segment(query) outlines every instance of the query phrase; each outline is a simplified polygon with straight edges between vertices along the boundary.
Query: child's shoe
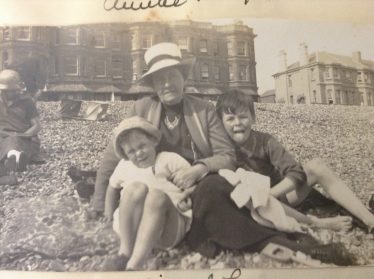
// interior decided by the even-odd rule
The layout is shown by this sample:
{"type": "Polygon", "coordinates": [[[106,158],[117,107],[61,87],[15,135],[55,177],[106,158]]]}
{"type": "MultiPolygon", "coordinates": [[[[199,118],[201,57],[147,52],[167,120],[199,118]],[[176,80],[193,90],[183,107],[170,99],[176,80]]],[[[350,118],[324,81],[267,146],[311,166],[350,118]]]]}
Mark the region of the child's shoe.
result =
{"type": "Polygon", "coordinates": [[[123,255],[113,255],[106,258],[103,263],[102,268],[103,271],[124,271],[126,270],[126,266],[129,259],[128,257],[122,254],[123,255]]]}

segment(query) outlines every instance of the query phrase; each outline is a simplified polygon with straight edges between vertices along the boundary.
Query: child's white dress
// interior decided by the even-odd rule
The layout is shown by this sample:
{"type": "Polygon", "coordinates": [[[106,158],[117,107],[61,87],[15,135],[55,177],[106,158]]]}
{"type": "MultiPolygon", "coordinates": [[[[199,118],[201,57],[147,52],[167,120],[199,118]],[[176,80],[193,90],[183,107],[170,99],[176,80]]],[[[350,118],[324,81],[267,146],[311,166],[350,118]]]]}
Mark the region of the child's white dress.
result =
{"type": "MultiPolygon", "coordinates": [[[[109,186],[118,189],[123,189],[128,185],[135,182],[143,183],[148,186],[149,189],[157,189],[167,194],[176,208],[182,216],[179,226],[180,236],[179,241],[189,229],[192,221],[192,209],[184,212],[180,211],[177,205],[178,202],[183,195],[182,190],[172,183],[169,180],[174,172],[184,168],[190,167],[190,164],[182,157],[176,153],[168,152],[161,152],[157,155],[155,165],[147,168],[140,168],[134,165],[131,161],[122,159],[116,167],[109,181],[109,186]]],[[[118,208],[114,213],[114,218],[113,227],[116,232],[119,232],[118,221],[118,208]]],[[[121,191],[121,200],[124,192],[125,191],[121,191]]]]}

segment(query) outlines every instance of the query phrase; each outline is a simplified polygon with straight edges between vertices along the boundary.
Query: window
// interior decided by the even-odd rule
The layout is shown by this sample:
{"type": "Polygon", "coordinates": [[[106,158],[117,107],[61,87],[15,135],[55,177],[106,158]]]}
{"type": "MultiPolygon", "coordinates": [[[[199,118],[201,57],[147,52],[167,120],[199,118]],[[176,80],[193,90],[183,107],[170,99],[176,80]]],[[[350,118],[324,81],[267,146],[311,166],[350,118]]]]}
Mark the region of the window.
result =
{"type": "Polygon", "coordinates": [[[328,89],[327,92],[327,100],[328,104],[333,104],[332,94],[332,90],[330,89],[328,89]]]}
{"type": "Polygon", "coordinates": [[[9,55],[7,51],[3,51],[1,55],[2,59],[2,65],[1,64],[0,66],[2,66],[2,68],[5,69],[8,67],[8,63],[9,55]]]}
{"type": "Polygon", "coordinates": [[[203,39],[201,40],[200,41],[200,52],[203,53],[207,53],[208,51],[208,44],[207,40],[203,39]]]}
{"type": "Polygon", "coordinates": [[[102,77],[106,76],[106,60],[103,58],[99,58],[95,60],[94,69],[94,73],[96,77],[102,77]]]}
{"type": "Polygon", "coordinates": [[[3,30],[3,39],[4,41],[9,40],[10,40],[10,28],[8,27],[4,27],[3,30]]]}
{"type": "Polygon", "coordinates": [[[18,27],[15,29],[16,33],[16,39],[19,40],[26,40],[24,41],[30,40],[30,34],[31,32],[30,27],[18,27]]]}
{"type": "Polygon", "coordinates": [[[234,79],[233,67],[232,64],[229,64],[229,81],[233,81],[234,79]]]}
{"type": "Polygon", "coordinates": [[[142,49],[147,49],[151,47],[152,45],[152,39],[151,35],[144,35],[142,36],[141,45],[142,49]]]}
{"type": "Polygon", "coordinates": [[[78,29],[74,28],[64,28],[62,29],[58,29],[56,35],[56,44],[69,44],[73,45],[78,44],[78,29]]]}
{"type": "Polygon", "coordinates": [[[204,81],[208,81],[209,77],[209,65],[207,64],[202,64],[201,69],[201,80],[204,81]]]}
{"type": "Polygon", "coordinates": [[[119,50],[121,49],[121,36],[117,34],[118,35],[113,35],[112,40],[112,49],[119,50]]]}
{"type": "Polygon", "coordinates": [[[4,51],[2,54],[2,58],[3,62],[5,62],[9,59],[9,55],[7,51],[4,51]]]}
{"type": "Polygon", "coordinates": [[[362,73],[360,72],[358,72],[357,76],[357,80],[358,82],[362,82],[362,73]]]}
{"type": "Polygon", "coordinates": [[[55,56],[57,57],[54,57],[54,63],[53,67],[54,66],[53,70],[53,74],[58,75],[59,73],[59,57],[55,56]]]}
{"type": "Polygon", "coordinates": [[[288,75],[288,86],[291,87],[292,87],[292,76],[290,75],[288,75]]]}
{"type": "Polygon", "coordinates": [[[42,32],[42,29],[38,27],[37,29],[36,27],[34,34],[35,32],[35,37],[37,42],[41,42],[44,36],[44,32],[42,32]]]}
{"type": "Polygon", "coordinates": [[[215,66],[214,69],[214,78],[216,81],[220,80],[220,70],[219,66],[215,66]]]}
{"type": "Polygon", "coordinates": [[[294,95],[290,95],[290,104],[293,104],[294,103],[293,96],[294,95]]]}
{"type": "Polygon", "coordinates": [[[233,56],[234,55],[233,52],[232,43],[233,42],[229,41],[227,43],[228,56],[233,56]]]}
{"type": "Polygon", "coordinates": [[[213,55],[217,56],[219,53],[219,45],[218,41],[215,41],[213,47],[213,55]]]}
{"type": "Polygon", "coordinates": [[[64,59],[64,70],[66,75],[78,75],[78,57],[74,56],[65,56],[64,59]]]}
{"type": "Polygon", "coordinates": [[[364,73],[364,82],[368,82],[369,78],[368,77],[368,73],[364,73]]]}
{"type": "Polygon", "coordinates": [[[88,74],[87,59],[86,57],[81,57],[79,65],[80,70],[80,74],[84,76],[87,76],[88,74]]]}
{"type": "Polygon", "coordinates": [[[122,77],[122,67],[123,63],[122,62],[122,58],[119,56],[113,56],[112,59],[111,63],[112,67],[112,76],[115,77],[122,77]]]}
{"type": "Polygon", "coordinates": [[[351,79],[351,75],[349,70],[347,70],[346,72],[345,70],[345,75],[346,79],[350,80],[351,79]]]}
{"type": "Polygon", "coordinates": [[[316,90],[313,90],[313,103],[317,103],[317,94],[316,90]]]}
{"type": "Polygon", "coordinates": [[[326,69],[324,72],[324,77],[326,78],[330,78],[330,73],[329,69],[326,69]]]}
{"type": "Polygon", "coordinates": [[[342,101],[343,99],[342,104],[348,104],[348,95],[347,91],[343,91],[342,99],[342,101]]]}
{"type": "Polygon", "coordinates": [[[99,31],[97,32],[96,32],[93,38],[93,46],[96,48],[104,48],[105,46],[105,33],[103,31],[99,31]]]}
{"type": "Polygon", "coordinates": [[[340,90],[337,90],[336,93],[336,99],[335,97],[336,101],[336,104],[340,104],[341,102],[341,95],[340,90]]]}
{"type": "Polygon", "coordinates": [[[254,57],[254,53],[251,47],[249,46],[251,45],[248,45],[247,54],[247,56],[251,56],[249,57],[254,58],[253,55],[254,57]]]}
{"type": "Polygon", "coordinates": [[[188,38],[186,37],[182,37],[184,38],[179,38],[177,43],[180,49],[180,50],[184,50],[188,51],[189,47],[188,49],[188,38]]]}
{"type": "Polygon", "coordinates": [[[311,80],[314,81],[316,79],[315,72],[314,68],[311,68],[310,73],[311,71],[311,80]]]}
{"type": "Polygon", "coordinates": [[[138,79],[138,73],[137,75],[138,69],[136,61],[133,61],[132,66],[133,71],[133,75],[132,80],[135,81],[138,79]]]}
{"type": "Polygon", "coordinates": [[[237,55],[244,56],[246,55],[246,43],[243,41],[238,41],[237,44],[237,55]]]}
{"type": "Polygon", "coordinates": [[[333,70],[333,74],[334,78],[339,78],[340,77],[339,72],[339,70],[335,68],[331,69],[333,70]]]}
{"type": "Polygon", "coordinates": [[[240,65],[239,68],[239,80],[243,81],[247,80],[247,66],[245,65],[240,65]]]}

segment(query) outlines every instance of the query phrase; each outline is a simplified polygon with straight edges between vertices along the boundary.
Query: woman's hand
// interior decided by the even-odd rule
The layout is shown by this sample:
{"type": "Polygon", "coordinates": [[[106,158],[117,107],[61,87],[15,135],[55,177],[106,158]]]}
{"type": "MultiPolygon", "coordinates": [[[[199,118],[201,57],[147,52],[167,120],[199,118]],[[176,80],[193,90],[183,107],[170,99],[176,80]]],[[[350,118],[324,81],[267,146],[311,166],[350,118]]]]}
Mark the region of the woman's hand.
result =
{"type": "Polygon", "coordinates": [[[187,189],[189,188],[208,173],[208,171],[207,167],[203,164],[197,164],[187,168],[181,169],[173,173],[171,179],[176,186],[181,189],[187,189]]]}
{"type": "Polygon", "coordinates": [[[183,212],[184,212],[192,208],[192,201],[190,197],[191,194],[194,190],[196,186],[193,186],[183,192],[183,194],[179,201],[178,200],[177,207],[183,212]]]}

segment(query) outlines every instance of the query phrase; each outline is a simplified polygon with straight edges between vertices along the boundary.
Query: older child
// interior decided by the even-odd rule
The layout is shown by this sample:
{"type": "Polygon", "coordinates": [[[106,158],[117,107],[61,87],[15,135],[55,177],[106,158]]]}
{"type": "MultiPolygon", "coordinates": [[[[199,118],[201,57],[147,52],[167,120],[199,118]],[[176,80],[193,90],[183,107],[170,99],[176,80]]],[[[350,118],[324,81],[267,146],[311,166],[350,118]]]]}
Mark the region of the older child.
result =
{"type": "Polygon", "coordinates": [[[141,117],[136,116],[124,119],[115,130],[114,147],[117,156],[122,158],[111,177],[106,195],[105,208],[105,216],[110,220],[114,211],[113,229],[119,234],[120,242],[119,257],[115,257],[105,264],[105,269],[139,269],[143,267],[147,257],[153,248],[170,248],[178,244],[186,234],[191,224],[192,212],[185,203],[186,197],[193,189],[184,192],[169,181],[174,173],[179,170],[190,166],[188,162],[176,153],[166,152],[157,153],[156,148],[161,138],[161,132],[153,125],[141,117]],[[119,208],[114,212],[116,204],[116,194],[118,189],[122,189],[119,208]]]}
{"type": "MultiPolygon", "coordinates": [[[[341,179],[320,160],[315,160],[307,164],[303,168],[293,157],[274,137],[269,134],[252,130],[252,126],[255,122],[255,113],[253,101],[245,94],[237,90],[233,90],[220,96],[217,105],[217,111],[222,121],[226,131],[236,146],[237,159],[239,163],[244,169],[260,173],[270,177],[272,186],[271,194],[276,197],[292,206],[300,204],[310,192],[311,186],[317,184],[321,185],[326,192],[332,199],[365,223],[370,232],[374,227],[374,217],[341,179]]],[[[303,223],[318,225],[316,226],[337,230],[348,230],[351,226],[351,218],[340,216],[320,219],[315,217],[307,216],[303,215],[285,205],[286,213],[303,223]]]]}

